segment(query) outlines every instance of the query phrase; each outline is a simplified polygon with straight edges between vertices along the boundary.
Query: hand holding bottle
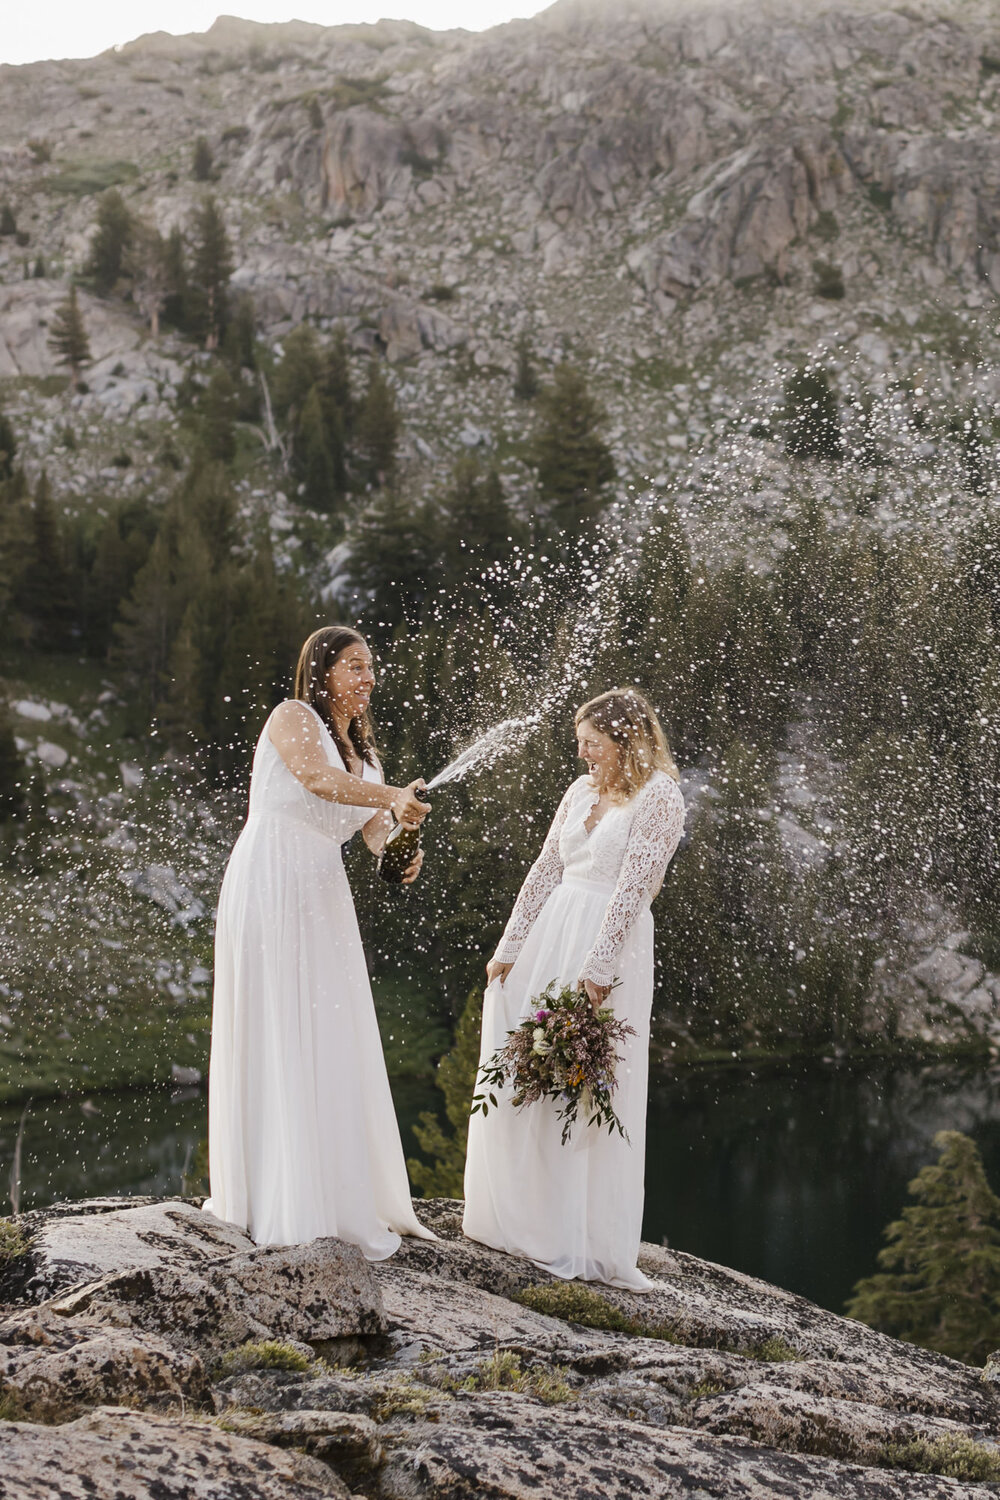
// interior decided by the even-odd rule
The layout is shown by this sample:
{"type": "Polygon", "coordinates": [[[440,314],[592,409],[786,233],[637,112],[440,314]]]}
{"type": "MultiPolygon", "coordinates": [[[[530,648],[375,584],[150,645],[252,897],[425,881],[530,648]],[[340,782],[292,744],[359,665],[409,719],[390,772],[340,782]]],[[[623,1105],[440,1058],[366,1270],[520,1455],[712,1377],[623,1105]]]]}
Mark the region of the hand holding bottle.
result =
{"type": "Polygon", "coordinates": [[[404,788],[397,790],[389,805],[398,823],[407,828],[418,828],[430,810],[430,804],[421,802],[416,794],[426,789],[426,785],[423,779],[419,778],[404,788]]]}

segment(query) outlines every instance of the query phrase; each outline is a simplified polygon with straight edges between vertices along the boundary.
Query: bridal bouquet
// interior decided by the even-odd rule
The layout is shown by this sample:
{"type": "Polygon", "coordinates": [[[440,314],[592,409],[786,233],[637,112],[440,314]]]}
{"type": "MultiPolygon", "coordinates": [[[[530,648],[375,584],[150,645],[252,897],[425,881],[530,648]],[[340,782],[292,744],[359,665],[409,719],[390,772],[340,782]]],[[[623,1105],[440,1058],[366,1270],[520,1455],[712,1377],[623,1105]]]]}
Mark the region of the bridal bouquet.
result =
{"type": "Polygon", "coordinates": [[[518,1027],[508,1032],[506,1042],[480,1070],[480,1081],[484,1091],[473,1096],[472,1113],[481,1111],[485,1117],[498,1101],[492,1090],[510,1084],[513,1088],[512,1104],[517,1108],[550,1097],[560,1105],[556,1117],[562,1120],[562,1144],[566,1142],[581,1110],[588,1124],[607,1125],[610,1133],[616,1129],[627,1140],[627,1135],[613,1107],[611,1098],[616,1087],[615,1068],[620,1058],[616,1047],[628,1037],[637,1035],[635,1029],[615,1017],[610,1007],[594,1011],[585,993],[567,985],[557,991],[555,979],[531,1002],[531,1013],[518,1027]]]}

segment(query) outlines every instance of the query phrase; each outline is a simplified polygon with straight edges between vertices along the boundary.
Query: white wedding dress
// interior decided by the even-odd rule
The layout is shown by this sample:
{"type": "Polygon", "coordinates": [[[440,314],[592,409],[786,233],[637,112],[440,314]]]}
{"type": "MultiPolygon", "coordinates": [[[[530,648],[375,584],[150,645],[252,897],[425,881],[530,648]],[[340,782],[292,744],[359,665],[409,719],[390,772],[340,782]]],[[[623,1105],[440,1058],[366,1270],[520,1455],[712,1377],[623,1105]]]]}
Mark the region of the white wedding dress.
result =
{"type": "Polygon", "coordinates": [[[464,1233],[479,1242],[526,1257],[556,1276],[591,1280],[642,1290],[651,1284],[636,1267],[642,1219],[649,1028],[653,987],[653,924],[649,907],[683,831],[684,803],[676,781],[657,770],[633,798],[607,812],[588,835],[585,823],[598,797],[587,776],[577,779],[562,799],[540,855],[525,880],[495,957],[513,965],[503,985],[495,981],[485,991],[480,1064],[505,1043],[507,1033],[530,1014],[534,997],[553,979],[561,986],[585,977],[601,985],[620,980],[607,1002],[638,1034],[622,1045],[613,1104],[629,1140],[579,1121],[564,1146],[555,1101],[543,1100],[514,1110],[509,1086],[498,1095],[498,1108],[471,1117],[465,1178],[464,1233]]]}
{"type": "MultiPolygon", "coordinates": [[[[286,766],[270,738],[267,721],[253,757],[248,819],[231,854],[220,893],[215,942],[215,975],[209,1093],[210,1198],[205,1208],[246,1230],[258,1244],[296,1244],[331,1235],[358,1245],[371,1261],[386,1258],[398,1248],[402,1234],[433,1238],[415,1218],[353,900],[342,861],[341,846],[373,816],[373,809],[332,803],[307,791],[286,766]]],[[[329,763],[344,769],[336,744],[324,724],[323,737],[329,763]]],[[[378,770],[366,764],[364,779],[379,779],[378,770]]]]}

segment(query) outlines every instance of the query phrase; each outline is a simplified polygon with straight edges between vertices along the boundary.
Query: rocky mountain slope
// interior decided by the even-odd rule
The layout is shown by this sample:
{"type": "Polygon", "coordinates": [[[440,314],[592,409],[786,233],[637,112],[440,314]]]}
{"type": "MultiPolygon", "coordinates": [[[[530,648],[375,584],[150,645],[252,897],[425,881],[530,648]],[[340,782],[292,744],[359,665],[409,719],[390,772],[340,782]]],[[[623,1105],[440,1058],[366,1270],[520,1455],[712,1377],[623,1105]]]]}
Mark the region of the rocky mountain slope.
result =
{"type": "MultiPolygon", "coordinates": [[[[604,399],[623,476],[658,478],[685,464],[684,451],[727,429],[741,406],[763,415],[779,369],[823,348],[841,373],[843,392],[902,390],[886,426],[903,426],[904,407],[997,396],[991,311],[999,272],[1000,34],[992,7],[951,0],[905,6],[682,5],[655,0],[608,8],[562,0],[538,17],[476,35],[384,22],[374,27],[258,26],[225,18],[199,37],[148,36],[94,60],[0,69],[0,185],[31,245],[0,240],[0,375],[44,375],[53,369],[43,331],[54,289],[20,282],[23,263],[41,252],[49,276],[64,277],[84,263],[97,188],[117,180],[129,205],[164,229],[186,221],[205,188],[191,180],[191,145],[202,134],[214,150],[218,193],[237,246],[236,284],[252,293],[262,331],[275,339],[301,319],[345,321],[357,349],[383,348],[397,366],[412,459],[432,476],[462,445],[505,446],[525,420],[509,394],[516,336],[528,331],[543,362],[572,351],[604,399]]],[[[176,383],[172,346],[143,339],[139,320],[123,306],[87,304],[99,358],[87,414],[150,420],[176,383]]]]}
{"type": "Polygon", "coordinates": [[[8,1261],[4,1282],[11,1304],[0,1321],[2,1491],[24,1497],[63,1496],[292,1500],[314,1495],[392,1500],[540,1497],[700,1496],[987,1500],[1000,1476],[1000,1429],[992,1366],[983,1372],[885,1337],[761,1282],[665,1248],[645,1245],[639,1261],[656,1285],[645,1295],[550,1281],[532,1265],[463,1239],[456,1203],[429,1200],[417,1206],[437,1241],[406,1241],[394,1258],[374,1266],[337,1239],[266,1249],[184,1201],[91,1200],[29,1217],[30,1249],[8,1261]]]}

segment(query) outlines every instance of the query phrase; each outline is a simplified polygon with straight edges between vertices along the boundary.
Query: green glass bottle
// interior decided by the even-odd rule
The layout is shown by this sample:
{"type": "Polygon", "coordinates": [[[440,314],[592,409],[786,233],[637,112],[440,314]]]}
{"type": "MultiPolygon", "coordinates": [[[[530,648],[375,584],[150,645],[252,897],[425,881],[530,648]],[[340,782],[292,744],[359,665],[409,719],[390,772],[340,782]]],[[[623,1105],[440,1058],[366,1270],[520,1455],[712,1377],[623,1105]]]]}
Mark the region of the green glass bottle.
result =
{"type": "Polygon", "coordinates": [[[419,828],[410,828],[398,823],[389,833],[377,864],[378,874],[389,883],[402,883],[407,870],[413,862],[421,846],[419,828]]]}

